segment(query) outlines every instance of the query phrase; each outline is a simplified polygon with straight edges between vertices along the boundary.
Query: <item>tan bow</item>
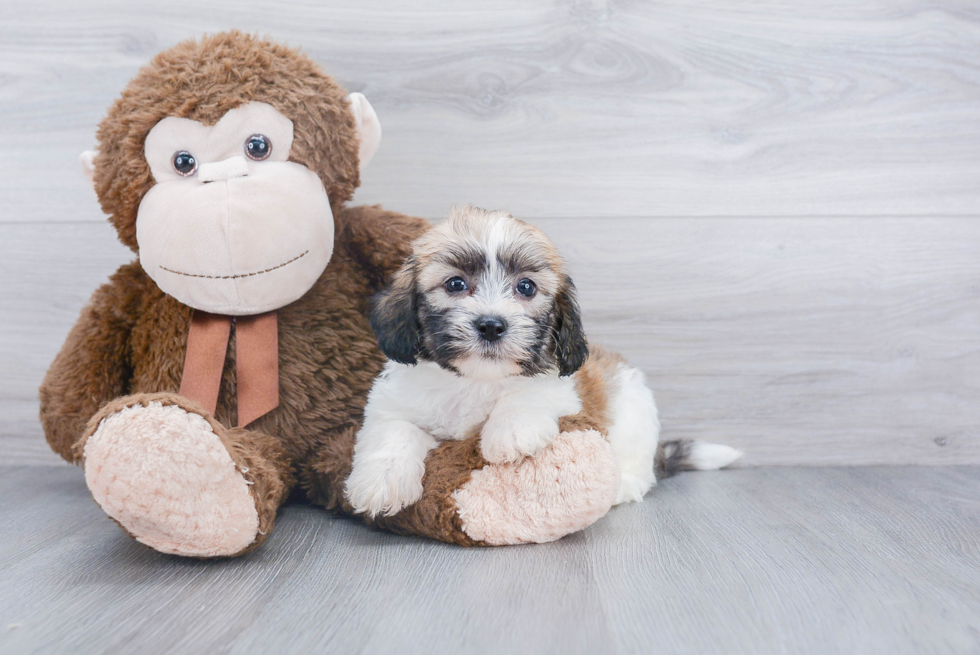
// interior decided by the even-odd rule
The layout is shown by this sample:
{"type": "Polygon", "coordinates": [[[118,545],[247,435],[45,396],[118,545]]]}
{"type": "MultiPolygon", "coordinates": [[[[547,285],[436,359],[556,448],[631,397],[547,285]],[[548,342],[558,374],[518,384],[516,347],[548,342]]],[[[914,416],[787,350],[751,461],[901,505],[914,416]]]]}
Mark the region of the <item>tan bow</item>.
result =
{"type": "MultiPolygon", "coordinates": [[[[278,351],[278,332],[277,313],[273,311],[260,315],[235,317],[236,329],[236,363],[238,407],[238,427],[244,427],[279,406],[278,351]]],[[[216,409],[233,317],[195,310],[190,327],[180,390],[181,395],[197,402],[213,415],[216,409]]]]}

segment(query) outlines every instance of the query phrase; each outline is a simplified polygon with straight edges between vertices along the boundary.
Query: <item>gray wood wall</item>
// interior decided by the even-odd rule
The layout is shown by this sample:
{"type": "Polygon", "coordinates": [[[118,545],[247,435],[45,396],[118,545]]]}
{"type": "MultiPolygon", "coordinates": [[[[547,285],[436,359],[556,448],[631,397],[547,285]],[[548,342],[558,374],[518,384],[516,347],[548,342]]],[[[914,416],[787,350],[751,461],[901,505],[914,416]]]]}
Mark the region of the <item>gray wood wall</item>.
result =
{"type": "Polygon", "coordinates": [[[128,80],[152,55],[182,39],[231,27],[260,32],[303,48],[346,85],[369,96],[384,125],[384,140],[355,200],[437,219],[455,202],[505,208],[546,228],[570,259],[592,337],[620,350],[646,371],[660,401],[665,437],[707,437],[746,449],[745,464],[980,463],[980,5],[976,1],[876,0],[734,2],[527,2],[275,3],[173,0],[161,3],[2,1],[0,11],[0,463],[54,463],[37,424],[36,387],[88,294],[131,254],[115,241],[78,169],[77,153],[92,146],[95,125],[128,80]]]}

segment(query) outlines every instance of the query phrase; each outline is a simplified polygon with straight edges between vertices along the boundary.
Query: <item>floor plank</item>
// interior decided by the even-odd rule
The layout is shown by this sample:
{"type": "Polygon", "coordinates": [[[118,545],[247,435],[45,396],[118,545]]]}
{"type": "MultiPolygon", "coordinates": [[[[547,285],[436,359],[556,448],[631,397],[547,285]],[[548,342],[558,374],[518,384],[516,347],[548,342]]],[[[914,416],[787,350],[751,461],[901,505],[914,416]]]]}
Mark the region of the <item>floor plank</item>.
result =
{"type": "Polygon", "coordinates": [[[732,653],[791,652],[969,653],[980,647],[980,467],[770,468],[684,475],[663,482],[643,503],[616,509],[589,530],[549,545],[483,550],[466,549],[380,533],[305,505],[285,508],[275,534],[259,552],[238,561],[198,562],[160,555],[131,541],[91,502],[78,469],[40,467],[0,468],[0,526],[0,652],[51,652],[232,653],[399,652],[732,653]]]}
{"type": "MultiPolygon", "coordinates": [[[[980,220],[973,218],[781,219],[609,218],[600,229],[589,219],[542,219],[535,221],[551,235],[570,262],[591,339],[618,350],[647,373],[660,407],[665,438],[700,438],[729,443],[746,451],[744,465],[941,464],[980,464],[980,330],[980,220]]],[[[111,228],[103,224],[0,224],[0,303],[9,319],[0,323],[0,438],[6,463],[34,464],[58,462],[45,448],[37,420],[36,388],[88,296],[130,253],[116,242],[111,228]]]]}
{"type": "Polygon", "coordinates": [[[77,154],[91,147],[96,124],[132,75],[157,52],[183,39],[236,26],[303,47],[352,90],[364,91],[376,106],[386,137],[366,176],[359,201],[384,203],[408,212],[434,216],[456,201],[504,207],[526,216],[643,216],[930,215],[975,214],[980,200],[980,4],[961,0],[909,0],[776,1],[752,5],[707,0],[664,2],[453,2],[393,2],[382,10],[370,4],[236,1],[144,3],[103,0],[81,3],[41,0],[28,3],[5,2],[0,30],[0,132],[7,162],[0,180],[0,221],[87,220],[99,215],[78,171],[77,154]]]}

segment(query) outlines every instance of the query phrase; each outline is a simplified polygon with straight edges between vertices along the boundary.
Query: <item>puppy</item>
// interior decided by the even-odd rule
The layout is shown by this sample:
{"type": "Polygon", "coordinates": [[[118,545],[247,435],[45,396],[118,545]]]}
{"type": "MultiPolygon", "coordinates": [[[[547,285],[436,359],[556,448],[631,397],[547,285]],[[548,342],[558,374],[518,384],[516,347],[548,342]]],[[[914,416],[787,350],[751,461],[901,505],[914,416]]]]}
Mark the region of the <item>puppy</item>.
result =
{"type": "MultiPolygon", "coordinates": [[[[421,498],[425,455],[442,440],[460,440],[481,434],[480,450],[487,463],[508,463],[536,454],[558,436],[560,418],[574,429],[596,429],[606,436],[620,464],[622,481],[615,503],[640,500],[655,483],[654,459],[658,449],[659,423],[654,399],[641,371],[628,365],[621,357],[598,348],[589,353],[572,282],[554,246],[541,231],[505,213],[464,206],[417,240],[409,259],[395,275],[389,288],[375,299],[370,323],[389,361],[370,392],[362,427],[356,439],[352,471],[346,483],[346,497],[358,513],[392,515],[421,498]]],[[[674,446],[661,456],[670,468],[721,468],[741,455],[737,450],[713,444],[670,442],[674,446]]]]}

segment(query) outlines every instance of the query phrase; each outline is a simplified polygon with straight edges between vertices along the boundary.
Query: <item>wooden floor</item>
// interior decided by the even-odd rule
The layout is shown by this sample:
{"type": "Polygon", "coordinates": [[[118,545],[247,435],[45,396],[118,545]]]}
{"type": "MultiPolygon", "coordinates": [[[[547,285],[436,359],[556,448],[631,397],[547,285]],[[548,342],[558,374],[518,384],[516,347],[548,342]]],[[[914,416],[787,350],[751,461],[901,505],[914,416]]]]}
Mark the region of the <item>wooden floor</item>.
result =
{"type": "Polygon", "coordinates": [[[687,474],[665,481],[642,503],[618,508],[590,529],[553,544],[493,549],[466,549],[385,534],[305,505],[284,508],[275,534],[257,554],[236,561],[200,562],[158,554],[128,539],[88,497],[80,471],[66,467],[25,467],[0,469],[0,652],[5,653],[333,653],[749,653],[980,653],[980,467],[766,468],[687,474]]]}

